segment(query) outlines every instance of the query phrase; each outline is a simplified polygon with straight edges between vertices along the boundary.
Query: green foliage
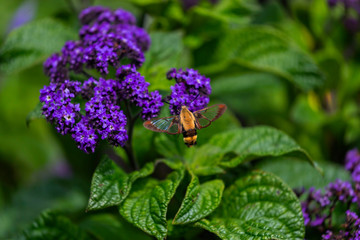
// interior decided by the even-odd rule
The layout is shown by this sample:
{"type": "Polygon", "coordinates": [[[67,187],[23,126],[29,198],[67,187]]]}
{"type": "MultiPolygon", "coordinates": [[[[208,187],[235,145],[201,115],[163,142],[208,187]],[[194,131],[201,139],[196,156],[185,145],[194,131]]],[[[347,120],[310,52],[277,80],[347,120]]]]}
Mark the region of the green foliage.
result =
{"type": "Polygon", "coordinates": [[[190,183],[187,188],[186,194],[181,206],[175,217],[173,221],[174,224],[184,224],[197,221],[207,216],[217,208],[220,203],[222,195],[224,188],[224,183],[220,180],[214,180],[210,181],[200,184],[198,179],[195,175],[191,174],[192,178],[190,183]]]}
{"type": "Polygon", "coordinates": [[[76,239],[80,240],[91,239],[85,232],[76,225],[71,222],[68,218],[54,214],[56,213],[45,212],[35,221],[29,229],[24,232],[24,239],[39,239],[37,240],[46,239],[58,239],[62,240],[69,239],[76,239]]]}
{"type": "Polygon", "coordinates": [[[43,19],[41,20],[35,21],[14,30],[8,37],[0,49],[0,71],[7,73],[13,73],[41,62],[52,53],[60,51],[66,40],[73,40],[77,38],[76,31],[53,19],[43,19]]]}
{"type": "Polygon", "coordinates": [[[273,156],[280,156],[284,155],[295,156],[299,158],[310,162],[313,166],[317,167],[308,155],[305,150],[300,147],[294,140],[281,131],[270,127],[260,126],[261,127],[242,128],[218,134],[214,136],[210,139],[209,143],[203,146],[197,151],[189,151],[189,155],[186,156],[189,166],[196,173],[202,175],[207,175],[221,172],[221,167],[233,168],[244,162],[259,158],[273,156]]]}
{"type": "Polygon", "coordinates": [[[210,73],[218,73],[224,71],[228,68],[229,64],[233,64],[253,70],[258,71],[271,73],[276,75],[293,83],[304,90],[309,90],[322,85],[324,80],[319,70],[310,57],[295,47],[290,40],[284,37],[282,33],[272,28],[261,26],[250,26],[228,31],[225,35],[216,50],[214,60],[218,62],[207,67],[204,71],[210,73]]]}
{"type": "Polygon", "coordinates": [[[165,180],[159,182],[154,179],[146,179],[136,182],[133,187],[133,190],[120,207],[120,214],[127,220],[144,231],[154,236],[158,239],[165,239],[167,232],[167,223],[166,219],[167,207],[177,188],[184,174],[182,170],[171,173],[165,180]]]}
{"type": "Polygon", "coordinates": [[[126,173],[109,158],[104,158],[99,165],[95,171],[92,182],[91,187],[91,194],[88,205],[87,210],[94,210],[119,205],[128,195],[131,189],[132,185],[138,178],[142,178],[147,176],[151,174],[154,169],[154,163],[149,163],[143,168],[139,171],[135,171],[129,174],[126,173]]]}
{"type": "Polygon", "coordinates": [[[236,113],[257,119],[270,120],[277,117],[285,112],[288,106],[287,105],[288,99],[285,92],[285,87],[280,78],[272,74],[259,72],[244,72],[229,76],[220,76],[212,79],[212,96],[223,100],[231,110],[236,112],[236,113]],[[264,109],[268,109],[265,112],[264,109]]]}
{"type": "Polygon", "coordinates": [[[113,215],[109,214],[97,214],[99,215],[94,215],[86,219],[80,223],[80,227],[92,234],[96,239],[109,240],[116,239],[123,240],[127,240],[130,235],[133,239],[140,240],[150,240],[151,238],[147,235],[141,231],[137,231],[134,227],[124,221],[122,221],[118,218],[113,215]]]}
{"type": "Polygon", "coordinates": [[[214,233],[222,239],[303,239],[305,233],[301,209],[299,201],[291,189],[277,177],[271,174],[259,171],[255,171],[239,179],[232,185],[226,189],[223,196],[223,200],[216,213],[211,216],[210,220],[204,219],[198,222],[197,225],[214,233]]]}

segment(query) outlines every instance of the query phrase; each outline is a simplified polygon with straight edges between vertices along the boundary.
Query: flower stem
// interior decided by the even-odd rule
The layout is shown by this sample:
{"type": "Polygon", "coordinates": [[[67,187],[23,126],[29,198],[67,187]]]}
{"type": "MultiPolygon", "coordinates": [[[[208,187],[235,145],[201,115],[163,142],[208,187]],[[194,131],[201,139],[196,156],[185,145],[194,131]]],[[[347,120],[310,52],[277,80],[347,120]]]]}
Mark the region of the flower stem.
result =
{"type": "Polygon", "coordinates": [[[125,100],[125,110],[127,114],[126,114],[128,118],[128,125],[127,123],[128,129],[128,140],[125,144],[124,149],[128,157],[129,161],[131,165],[134,170],[138,170],[139,168],[139,166],[136,157],[135,157],[132,145],[132,140],[134,124],[136,119],[136,115],[133,119],[130,109],[130,107],[128,101],[125,100]]]}

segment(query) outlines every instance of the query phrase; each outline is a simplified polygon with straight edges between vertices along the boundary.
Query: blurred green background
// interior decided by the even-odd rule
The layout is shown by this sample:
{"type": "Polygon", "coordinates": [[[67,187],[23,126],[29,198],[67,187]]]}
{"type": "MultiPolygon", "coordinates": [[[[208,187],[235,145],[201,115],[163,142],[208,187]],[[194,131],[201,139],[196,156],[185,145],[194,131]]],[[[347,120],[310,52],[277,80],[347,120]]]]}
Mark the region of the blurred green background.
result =
{"type": "MultiPolygon", "coordinates": [[[[198,1],[197,5],[186,9],[183,1],[158,0],[108,1],[65,0],[49,1],[40,0],[10,1],[0,0],[0,222],[0,239],[15,236],[45,210],[49,209],[66,213],[72,220],[86,228],[99,222],[112,222],[114,217],[106,213],[117,211],[113,209],[84,217],[92,174],[103,153],[116,154],[105,144],[100,145],[95,154],[86,154],[77,149],[70,136],[61,136],[43,119],[32,119],[36,115],[29,115],[38,104],[39,90],[49,82],[43,73],[42,63],[51,53],[59,51],[66,40],[76,39],[79,26],[76,13],[90,4],[107,6],[113,9],[122,8],[132,12],[137,18],[140,25],[148,30],[152,39],[152,46],[146,56],[146,62],[141,70],[153,89],[169,91],[170,82],[165,79],[165,73],[172,67],[192,67],[211,78],[213,90],[211,97],[212,102],[223,102],[229,106],[229,112],[216,128],[203,133],[202,142],[216,132],[239,126],[270,125],[282,130],[294,138],[325,170],[324,180],[307,165],[282,159],[270,164],[265,161],[258,165],[281,176],[292,187],[315,185],[320,188],[335,178],[348,179],[347,174],[339,166],[343,164],[346,151],[359,145],[360,135],[359,102],[360,77],[359,64],[359,31],[349,31],[344,24],[344,10],[341,6],[331,9],[325,0],[242,1],[238,0],[210,1],[198,1]],[[258,41],[257,45],[251,46],[252,41],[258,41]]],[[[137,156],[147,156],[151,148],[149,140],[153,134],[143,130],[139,120],[135,132],[137,156]]],[[[123,231],[134,231],[123,221],[117,219],[117,223],[123,231]]]]}

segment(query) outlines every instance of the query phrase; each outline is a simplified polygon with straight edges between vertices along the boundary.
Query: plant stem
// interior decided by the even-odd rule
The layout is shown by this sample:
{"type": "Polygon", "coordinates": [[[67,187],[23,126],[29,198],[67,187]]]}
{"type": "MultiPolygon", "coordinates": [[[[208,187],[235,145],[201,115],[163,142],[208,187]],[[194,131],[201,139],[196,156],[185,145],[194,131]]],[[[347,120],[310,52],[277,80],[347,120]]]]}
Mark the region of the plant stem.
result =
{"type": "Polygon", "coordinates": [[[127,123],[128,129],[128,140],[125,144],[124,149],[128,157],[129,161],[131,165],[134,170],[138,170],[139,168],[139,166],[135,156],[134,153],[132,145],[132,140],[134,124],[137,117],[138,116],[134,116],[134,118],[131,113],[129,104],[127,100],[125,100],[125,110],[127,114],[126,114],[128,118],[128,125],[127,123]]]}

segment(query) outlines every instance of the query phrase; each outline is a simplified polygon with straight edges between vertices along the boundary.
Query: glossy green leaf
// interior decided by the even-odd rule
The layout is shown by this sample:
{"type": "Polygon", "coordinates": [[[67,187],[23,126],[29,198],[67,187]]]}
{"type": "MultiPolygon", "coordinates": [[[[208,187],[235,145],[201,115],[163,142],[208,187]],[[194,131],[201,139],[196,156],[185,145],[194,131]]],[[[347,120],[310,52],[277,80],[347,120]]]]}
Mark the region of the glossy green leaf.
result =
{"type": "Polygon", "coordinates": [[[200,220],[196,225],[216,234],[222,239],[293,239],[303,239],[305,231],[300,203],[293,191],[283,182],[278,178],[272,174],[259,171],[255,171],[237,180],[235,183],[225,190],[222,202],[216,212],[210,220],[206,219],[200,220]]]}
{"type": "Polygon", "coordinates": [[[318,68],[309,56],[304,53],[290,42],[291,41],[280,32],[269,27],[259,26],[249,26],[230,31],[223,37],[219,46],[216,50],[215,57],[219,62],[208,68],[209,71],[216,72],[226,71],[227,66],[231,63],[250,69],[272,73],[292,82],[304,90],[309,90],[322,85],[324,80],[318,68]]]}
{"type": "Polygon", "coordinates": [[[164,239],[167,234],[167,221],[166,219],[167,207],[177,188],[183,177],[183,170],[172,172],[165,180],[161,181],[150,178],[139,180],[134,184],[130,194],[120,206],[120,214],[127,220],[147,233],[154,236],[158,239],[164,239]]]}
{"type": "Polygon", "coordinates": [[[217,208],[221,201],[222,194],[224,189],[224,183],[220,180],[214,180],[210,181],[200,184],[198,177],[192,174],[192,178],[190,184],[188,185],[185,197],[173,221],[174,224],[184,224],[197,221],[207,216],[217,208]]]}
{"type": "Polygon", "coordinates": [[[40,20],[31,22],[11,32],[0,49],[0,71],[7,73],[17,72],[34,64],[39,63],[51,54],[55,52],[59,52],[64,44],[68,40],[75,40],[78,38],[75,30],[72,29],[53,19],[42,19],[40,20]]]}
{"type": "Polygon", "coordinates": [[[206,144],[198,148],[193,148],[186,151],[185,157],[186,163],[191,170],[195,175],[201,175],[203,176],[223,173],[225,172],[223,168],[219,165],[224,157],[224,153],[221,148],[210,144],[206,144]]]}
{"type": "Polygon", "coordinates": [[[115,239],[122,240],[128,240],[130,235],[133,239],[140,240],[149,240],[152,238],[146,234],[125,221],[120,219],[119,216],[108,214],[99,214],[97,215],[93,215],[87,218],[79,224],[81,228],[86,230],[98,239],[105,240],[111,240],[115,239]]]}
{"type": "Polygon", "coordinates": [[[260,126],[258,127],[254,127],[239,129],[219,134],[213,137],[209,142],[209,148],[215,146],[222,150],[220,151],[229,156],[221,161],[220,165],[227,167],[234,167],[245,161],[261,157],[272,156],[293,155],[305,160],[309,161],[312,165],[316,167],[315,163],[313,162],[304,149],[303,149],[291,138],[283,132],[274,128],[265,126],[260,126]]]}
{"type": "Polygon", "coordinates": [[[49,239],[76,239],[78,240],[91,239],[84,231],[74,224],[67,218],[63,216],[57,215],[54,213],[49,212],[45,212],[33,223],[29,229],[25,230],[23,234],[25,239],[32,239],[36,240],[49,239]]]}
{"type": "Polygon", "coordinates": [[[27,115],[26,120],[26,125],[29,126],[30,122],[37,119],[43,119],[45,118],[43,114],[42,113],[42,108],[43,104],[42,103],[38,103],[36,107],[27,115]]]}
{"type": "Polygon", "coordinates": [[[139,178],[145,177],[151,174],[154,170],[154,164],[150,163],[146,164],[141,170],[133,172],[129,174],[126,173],[109,158],[104,158],[100,163],[94,173],[91,185],[91,194],[88,205],[87,210],[94,210],[119,205],[128,195],[130,191],[131,187],[135,180],[139,178]]]}

